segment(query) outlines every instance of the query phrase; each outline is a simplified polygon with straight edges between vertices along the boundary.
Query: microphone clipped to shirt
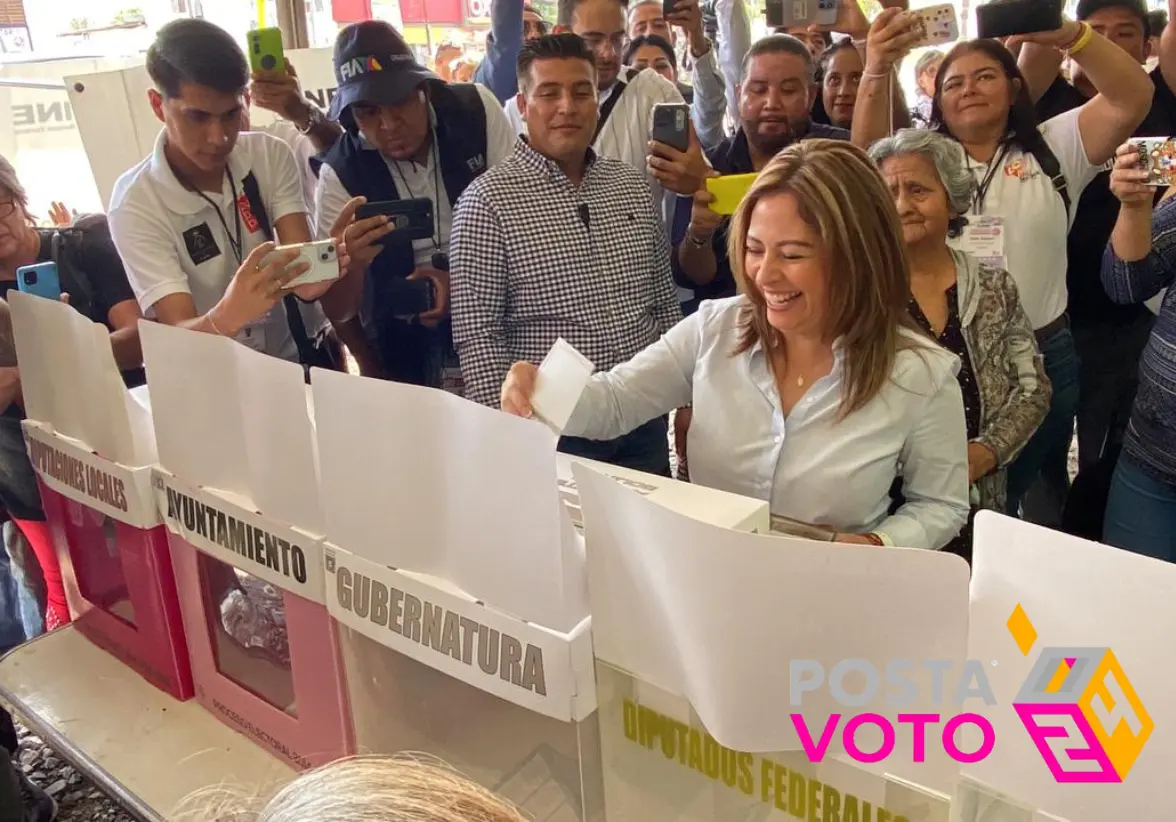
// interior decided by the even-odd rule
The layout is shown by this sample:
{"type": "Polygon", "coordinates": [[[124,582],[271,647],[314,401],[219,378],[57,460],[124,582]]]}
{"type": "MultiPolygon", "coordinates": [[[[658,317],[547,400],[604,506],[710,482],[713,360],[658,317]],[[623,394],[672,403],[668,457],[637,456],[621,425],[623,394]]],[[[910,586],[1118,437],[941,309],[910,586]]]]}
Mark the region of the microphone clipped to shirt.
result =
{"type": "Polygon", "coordinates": [[[586,229],[590,229],[590,222],[589,207],[585,202],[578,205],[578,214],[581,221],[586,229]]]}

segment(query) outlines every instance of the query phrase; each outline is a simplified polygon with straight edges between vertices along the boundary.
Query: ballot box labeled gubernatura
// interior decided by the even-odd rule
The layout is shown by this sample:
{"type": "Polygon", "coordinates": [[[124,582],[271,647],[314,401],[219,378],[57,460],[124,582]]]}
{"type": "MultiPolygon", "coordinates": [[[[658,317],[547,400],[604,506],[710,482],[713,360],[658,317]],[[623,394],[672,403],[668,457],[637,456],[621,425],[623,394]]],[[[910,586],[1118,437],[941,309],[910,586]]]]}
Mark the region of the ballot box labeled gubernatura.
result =
{"type": "Polygon", "coordinates": [[[358,749],[368,752],[420,751],[435,755],[519,805],[535,820],[601,820],[603,816],[590,627],[585,601],[582,545],[558,498],[553,438],[548,430],[440,391],[315,370],[312,379],[322,498],[327,520],[327,598],[330,612],[338,623],[358,749]]]}
{"type": "Polygon", "coordinates": [[[143,322],[141,334],[149,374],[160,465],[155,469],[154,492],[170,539],[198,701],[213,714],[298,770],[313,767],[355,752],[335,631],[324,604],[321,509],[318,501],[308,397],[301,366],[260,354],[225,338],[143,322]]]}
{"type": "Polygon", "coordinates": [[[11,292],[10,301],[27,415],[23,424],[30,461],[36,473],[70,611],[79,632],[127,664],[154,685],[180,700],[192,696],[190,666],[169,549],[150,487],[150,471],[157,456],[145,389],[128,392],[115,364],[107,330],[62,303],[11,292]]]}
{"type": "Polygon", "coordinates": [[[611,470],[580,462],[572,465],[584,515],[607,820],[611,822],[692,822],[811,819],[848,822],[948,822],[957,765],[926,746],[926,761],[916,765],[909,732],[888,740],[879,733],[848,734],[844,730],[855,714],[875,714],[878,723],[897,722],[897,710],[930,714],[930,680],[913,675],[918,696],[904,708],[886,707],[883,692],[856,708],[835,706],[829,688],[814,689],[796,706],[790,694],[790,661],[809,661],[830,672],[841,658],[861,660],[883,670],[889,657],[963,662],[967,639],[968,570],[961,559],[932,553],[841,545],[716,526],[693,514],[655,504],[654,498],[610,477],[611,470]],[[887,759],[862,762],[852,754],[877,751],[891,744],[887,759]]]}

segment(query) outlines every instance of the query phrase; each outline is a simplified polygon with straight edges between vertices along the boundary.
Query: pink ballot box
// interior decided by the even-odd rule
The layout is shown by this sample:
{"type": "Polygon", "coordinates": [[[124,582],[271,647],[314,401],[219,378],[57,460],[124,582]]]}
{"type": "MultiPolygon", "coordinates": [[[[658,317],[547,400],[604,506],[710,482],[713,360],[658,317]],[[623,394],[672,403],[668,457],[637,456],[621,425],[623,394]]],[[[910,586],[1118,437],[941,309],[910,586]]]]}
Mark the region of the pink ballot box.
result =
{"type": "Polygon", "coordinates": [[[192,680],[170,552],[150,485],[150,467],[131,468],[105,460],[75,442],[51,433],[41,423],[26,421],[24,427],[31,461],[39,477],[43,507],[56,545],[73,622],[81,633],[140,673],[145,679],[179,700],[192,697],[192,680]]]}
{"type": "Polygon", "coordinates": [[[542,424],[509,416],[437,390],[314,371],[312,380],[322,499],[327,523],[326,582],[328,609],[338,623],[358,749],[380,753],[414,750],[436,755],[521,806],[532,819],[568,822],[603,819],[599,744],[582,544],[559,500],[553,433],[542,424]]]}
{"type": "Polygon", "coordinates": [[[298,365],[259,354],[228,339],[147,323],[141,325],[160,463],[153,478],[156,501],[168,531],[190,653],[197,700],[213,714],[299,770],[316,766],[355,752],[335,629],[325,608],[321,513],[315,476],[312,427],[302,369],[298,365]]]}
{"type": "Polygon", "coordinates": [[[149,409],[141,391],[128,392],[113,358],[108,330],[63,304],[13,291],[9,298],[27,419],[24,425],[29,456],[40,481],[45,511],[60,562],[66,598],[80,631],[174,697],[185,699],[193,692],[169,554],[150,486],[151,467],[158,459],[149,409]]]}

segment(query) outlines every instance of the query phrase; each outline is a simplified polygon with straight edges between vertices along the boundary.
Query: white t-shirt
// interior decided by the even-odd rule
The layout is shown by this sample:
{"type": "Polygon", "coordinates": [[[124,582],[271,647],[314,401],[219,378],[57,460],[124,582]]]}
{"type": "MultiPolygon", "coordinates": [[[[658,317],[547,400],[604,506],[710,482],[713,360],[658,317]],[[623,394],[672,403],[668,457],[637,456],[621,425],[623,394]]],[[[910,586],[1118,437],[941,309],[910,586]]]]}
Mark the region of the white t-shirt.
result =
{"type": "MultiPolygon", "coordinates": [[[[1060,317],[1066,309],[1068,298],[1066,283],[1067,259],[1067,237],[1082,192],[1100,171],[1089,162],[1079,129],[1077,108],[1046,121],[1039,130],[1057,158],[1068,187],[1071,207],[1068,215],[1052,181],[1043,172],[1035,157],[1016,149],[1006,152],[1001,159],[1002,168],[993,174],[980,213],[974,205],[968,216],[997,216],[1003,219],[1005,265],[1018,287],[1021,302],[1033,327],[1038,330],[1060,317]]],[[[989,164],[978,163],[969,157],[967,161],[979,185],[989,173],[989,164]]],[[[963,248],[958,240],[953,245],[963,248]]]]}
{"type": "MultiPolygon", "coordinates": [[[[241,259],[267,240],[244,200],[243,180],[252,171],[271,225],[287,215],[307,213],[295,158],[283,141],[262,133],[241,133],[229,159],[228,172],[220,194],[205,192],[207,200],[181,185],[164,156],[166,133],[161,130],[152,155],[122,175],[114,187],[109,212],[110,230],[141,308],[149,318],[156,302],[175,293],[190,293],[198,314],[205,314],[221,299],[240,264],[228,236],[237,237],[237,214],[240,218],[241,259]]],[[[297,361],[297,350],[288,328],[284,305],[280,302],[267,316],[243,329],[236,339],[257,351],[297,361]]]]}
{"type": "MultiPolygon", "coordinates": [[[[430,266],[433,253],[439,251],[448,253],[452,221],[452,210],[441,170],[435,166],[439,154],[433,146],[424,164],[384,158],[401,199],[424,198],[432,200],[434,205],[434,237],[413,241],[416,266],[430,266]]],[[[352,196],[329,166],[322,165],[314,198],[315,227],[319,238],[327,238],[336,219],[352,196]]],[[[512,153],[516,138],[495,96],[483,86],[477,85],[479,95],[486,112],[487,152],[487,169],[492,168],[512,153]]]]}

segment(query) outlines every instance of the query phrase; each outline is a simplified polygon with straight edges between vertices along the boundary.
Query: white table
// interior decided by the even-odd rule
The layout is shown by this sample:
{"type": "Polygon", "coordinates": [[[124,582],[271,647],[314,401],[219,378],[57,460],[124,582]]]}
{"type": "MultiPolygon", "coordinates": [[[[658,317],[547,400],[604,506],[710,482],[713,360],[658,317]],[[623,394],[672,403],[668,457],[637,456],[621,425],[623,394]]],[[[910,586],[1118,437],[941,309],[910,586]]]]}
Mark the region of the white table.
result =
{"type": "Polygon", "coordinates": [[[28,642],[0,659],[0,700],[53,750],[144,822],[166,822],[182,799],[199,790],[222,785],[241,788],[252,795],[279,787],[294,776],[293,770],[238,733],[225,726],[193,701],[180,703],[153,686],[115,658],[91,643],[70,626],[28,642]]]}

